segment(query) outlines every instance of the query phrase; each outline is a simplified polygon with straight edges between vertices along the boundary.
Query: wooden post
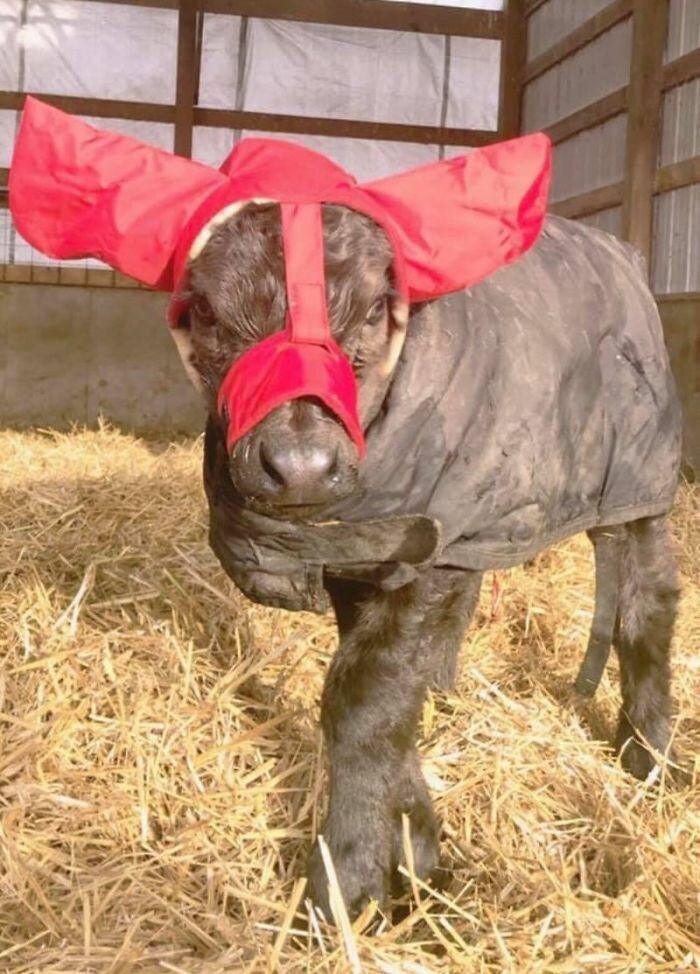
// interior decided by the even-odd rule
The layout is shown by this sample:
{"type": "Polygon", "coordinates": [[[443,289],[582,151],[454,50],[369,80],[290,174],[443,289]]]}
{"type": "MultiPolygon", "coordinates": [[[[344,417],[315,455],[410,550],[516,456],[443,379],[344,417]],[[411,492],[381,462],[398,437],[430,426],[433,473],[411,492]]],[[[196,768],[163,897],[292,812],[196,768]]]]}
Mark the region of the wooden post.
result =
{"type": "Polygon", "coordinates": [[[197,60],[197,38],[198,0],[180,0],[178,19],[178,44],[175,119],[174,152],[182,156],[191,157],[195,98],[198,75],[197,60]]]}
{"type": "Polygon", "coordinates": [[[668,0],[634,0],[632,50],[628,96],[628,115],[623,202],[623,236],[643,252],[649,270],[651,262],[654,178],[657,164],[663,80],[663,62],[668,26],[668,0]]]}
{"type": "Polygon", "coordinates": [[[501,50],[498,129],[501,138],[513,138],[521,133],[521,106],[524,68],[526,59],[527,35],[527,26],[523,0],[505,0],[505,18],[501,50]]]}

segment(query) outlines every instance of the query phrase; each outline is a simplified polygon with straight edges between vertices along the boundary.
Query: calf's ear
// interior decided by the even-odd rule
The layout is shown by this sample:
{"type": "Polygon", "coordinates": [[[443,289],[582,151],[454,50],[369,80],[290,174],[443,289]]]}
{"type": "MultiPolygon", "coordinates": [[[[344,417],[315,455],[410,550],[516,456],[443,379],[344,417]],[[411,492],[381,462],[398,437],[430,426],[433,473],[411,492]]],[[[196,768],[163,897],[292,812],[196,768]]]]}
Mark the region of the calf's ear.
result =
{"type": "Polygon", "coordinates": [[[204,395],[205,390],[202,379],[194,365],[194,356],[188,310],[180,310],[177,320],[171,323],[169,331],[174,341],[187,376],[197,390],[204,395]]]}

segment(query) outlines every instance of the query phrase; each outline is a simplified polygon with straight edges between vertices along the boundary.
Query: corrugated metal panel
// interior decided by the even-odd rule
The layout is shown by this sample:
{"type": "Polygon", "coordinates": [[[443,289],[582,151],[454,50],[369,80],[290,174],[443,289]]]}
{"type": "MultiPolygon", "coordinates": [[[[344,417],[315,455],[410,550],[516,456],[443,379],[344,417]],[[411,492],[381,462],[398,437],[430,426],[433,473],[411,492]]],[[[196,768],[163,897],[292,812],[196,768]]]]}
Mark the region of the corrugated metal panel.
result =
{"type": "Polygon", "coordinates": [[[669,26],[666,53],[666,62],[674,60],[700,46],[700,0],[670,0],[669,11],[669,26]]]}
{"type": "Polygon", "coordinates": [[[627,118],[626,113],[573,137],[554,147],[554,165],[551,198],[556,201],[622,180],[624,173],[624,164],[627,118]]]}
{"type": "Polygon", "coordinates": [[[560,64],[551,69],[527,86],[524,97],[524,127],[527,131],[545,127],[601,98],[627,83],[630,69],[631,41],[631,21],[627,19],[610,30],[560,64]]]}
{"type": "Polygon", "coordinates": [[[618,237],[622,237],[622,208],[618,206],[604,210],[590,216],[581,219],[580,222],[592,227],[605,231],[618,237]]]}
{"type": "MultiPolygon", "coordinates": [[[[660,164],[665,165],[684,160],[700,153],[700,78],[669,91],[663,100],[660,164]]],[[[700,1],[697,8],[700,12],[700,1]]]]}
{"type": "Polygon", "coordinates": [[[655,293],[677,293],[700,290],[700,184],[659,195],[655,200],[655,231],[653,257],[652,282],[655,293]]]}
{"type": "Polygon", "coordinates": [[[550,0],[535,11],[528,21],[527,40],[527,56],[530,61],[566,36],[609,4],[612,0],[550,0]]]}

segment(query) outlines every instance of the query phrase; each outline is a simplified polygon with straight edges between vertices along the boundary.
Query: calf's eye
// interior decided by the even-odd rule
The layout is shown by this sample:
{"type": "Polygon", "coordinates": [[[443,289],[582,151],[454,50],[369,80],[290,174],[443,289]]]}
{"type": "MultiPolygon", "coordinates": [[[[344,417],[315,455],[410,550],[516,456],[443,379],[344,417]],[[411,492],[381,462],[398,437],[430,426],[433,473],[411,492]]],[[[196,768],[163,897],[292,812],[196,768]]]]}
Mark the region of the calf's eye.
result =
{"type": "Polygon", "coordinates": [[[376,300],[369,309],[366,316],[366,321],[373,324],[378,322],[381,318],[386,308],[386,298],[383,297],[376,300]]]}
{"type": "Polygon", "coordinates": [[[198,295],[193,300],[191,306],[191,312],[199,323],[206,326],[212,326],[215,322],[215,316],[212,308],[208,300],[204,296],[198,295]]]}

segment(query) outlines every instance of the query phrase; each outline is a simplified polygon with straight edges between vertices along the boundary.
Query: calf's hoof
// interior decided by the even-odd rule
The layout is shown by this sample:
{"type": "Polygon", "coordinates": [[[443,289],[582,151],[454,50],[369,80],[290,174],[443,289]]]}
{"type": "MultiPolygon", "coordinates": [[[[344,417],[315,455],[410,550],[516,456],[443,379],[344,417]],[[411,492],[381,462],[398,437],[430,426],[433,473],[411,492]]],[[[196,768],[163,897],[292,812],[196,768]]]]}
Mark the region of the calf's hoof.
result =
{"type": "Polygon", "coordinates": [[[659,764],[658,755],[666,754],[669,741],[669,734],[667,721],[660,721],[649,733],[648,740],[653,750],[641,739],[624,714],[620,718],[615,740],[615,751],[620,755],[621,765],[629,773],[639,780],[646,780],[651,773],[659,764]]]}
{"type": "Polygon", "coordinates": [[[399,896],[408,881],[407,877],[399,871],[399,866],[407,867],[403,815],[407,815],[414,872],[419,879],[432,882],[436,886],[444,885],[445,873],[440,867],[440,833],[439,824],[430,801],[416,797],[409,807],[398,813],[395,819],[392,846],[392,893],[399,896]]]}
{"type": "MultiPolygon", "coordinates": [[[[330,848],[331,856],[346,909],[351,920],[355,919],[372,899],[383,909],[387,906],[389,888],[389,868],[370,841],[351,841],[344,842],[340,849],[330,848]]],[[[309,859],[307,893],[313,904],[329,922],[333,922],[333,913],[331,909],[328,878],[319,845],[315,844],[309,859]]]]}

